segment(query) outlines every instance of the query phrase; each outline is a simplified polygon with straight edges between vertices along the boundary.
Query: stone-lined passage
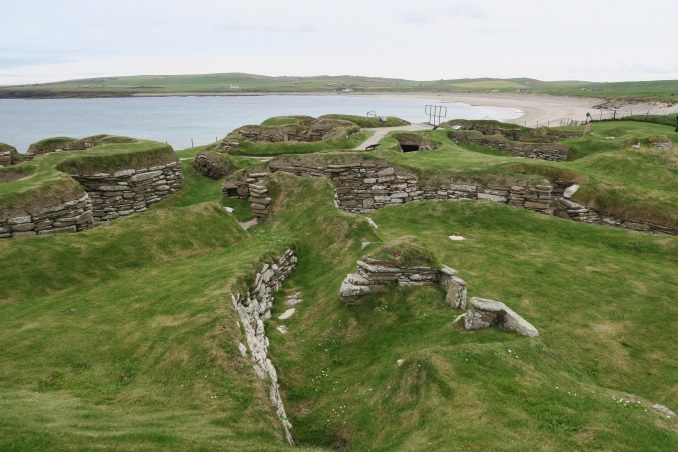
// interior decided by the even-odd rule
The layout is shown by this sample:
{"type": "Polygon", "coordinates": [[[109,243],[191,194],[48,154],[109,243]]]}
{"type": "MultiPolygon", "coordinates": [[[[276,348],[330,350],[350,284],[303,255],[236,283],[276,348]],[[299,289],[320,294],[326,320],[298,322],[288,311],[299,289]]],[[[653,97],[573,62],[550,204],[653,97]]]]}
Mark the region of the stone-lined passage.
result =
{"type": "Polygon", "coordinates": [[[292,250],[288,249],[280,258],[269,264],[265,264],[260,271],[256,273],[254,280],[246,294],[231,295],[233,305],[239,315],[245,331],[246,340],[248,347],[240,344],[239,348],[245,356],[247,348],[250,352],[256,374],[263,380],[270,379],[269,396],[276,410],[276,414],[282,423],[288,443],[293,444],[293,440],[290,430],[292,426],[287,418],[283,402],[280,394],[277,374],[276,370],[268,356],[269,341],[265,333],[264,321],[270,318],[273,304],[273,294],[278,291],[282,283],[296,266],[297,258],[292,250]]]}

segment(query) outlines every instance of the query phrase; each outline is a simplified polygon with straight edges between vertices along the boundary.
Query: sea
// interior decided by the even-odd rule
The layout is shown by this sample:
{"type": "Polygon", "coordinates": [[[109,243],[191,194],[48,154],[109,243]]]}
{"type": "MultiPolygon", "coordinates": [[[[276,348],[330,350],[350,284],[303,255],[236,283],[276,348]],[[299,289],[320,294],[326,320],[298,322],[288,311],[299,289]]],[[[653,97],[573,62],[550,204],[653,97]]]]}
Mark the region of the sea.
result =
{"type": "Polygon", "coordinates": [[[0,141],[14,147],[23,154],[32,143],[55,136],[81,138],[98,134],[119,135],[165,142],[177,150],[211,143],[220,139],[240,126],[260,123],[269,117],[288,115],[306,115],[315,117],[331,113],[357,115],[397,116],[414,123],[428,123],[427,106],[444,107],[445,115],[442,120],[457,119],[486,119],[509,120],[521,117],[522,111],[508,108],[471,106],[461,103],[425,99],[394,97],[373,97],[349,95],[275,95],[245,96],[184,96],[72,99],[0,99],[0,141]]]}

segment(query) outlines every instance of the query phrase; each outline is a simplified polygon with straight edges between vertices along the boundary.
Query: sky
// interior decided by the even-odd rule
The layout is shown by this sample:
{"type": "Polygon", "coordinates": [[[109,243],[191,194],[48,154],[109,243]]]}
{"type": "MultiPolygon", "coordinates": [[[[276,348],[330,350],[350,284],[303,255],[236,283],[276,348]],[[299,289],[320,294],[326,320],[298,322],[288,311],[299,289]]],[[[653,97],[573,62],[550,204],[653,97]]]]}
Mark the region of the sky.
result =
{"type": "Polygon", "coordinates": [[[37,83],[103,76],[188,74],[242,72],[271,76],[354,75],[424,80],[487,77],[507,78],[528,77],[543,80],[582,80],[599,82],[678,79],[678,2],[667,0],[569,0],[345,0],[334,2],[323,0],[144,0],[105,2],[87,0],[0,0],[0,85],[37,83]]]}

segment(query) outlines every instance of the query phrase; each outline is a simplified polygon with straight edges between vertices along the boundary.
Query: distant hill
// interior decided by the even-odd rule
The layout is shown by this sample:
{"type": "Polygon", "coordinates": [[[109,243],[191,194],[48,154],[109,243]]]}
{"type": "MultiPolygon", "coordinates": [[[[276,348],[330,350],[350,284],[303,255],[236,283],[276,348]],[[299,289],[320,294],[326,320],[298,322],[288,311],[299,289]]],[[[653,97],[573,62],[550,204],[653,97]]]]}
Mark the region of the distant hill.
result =
{"type": "Polygon", "coordinates": [[[652,81],[637,81],[606,83],[579,81],[544,81],[528,78],[513,78],[509,79],[485,78],[446,79],[426,81],[344,75],[333,76],[325,75],[308,77],[292,76],[280,76],[276,77],[243,73],[224,73],[218,74],[175,75],[147,75],[91,78],[30,85],[23,85],[0,87],[0,98],[120,97],[134,95],[194,94],[233,94],[363,92],[529,92],[557,95],[578,95],[611,98],[624,96],[645,99],[672,101],[678,100],[678,80],[652,81]]]}

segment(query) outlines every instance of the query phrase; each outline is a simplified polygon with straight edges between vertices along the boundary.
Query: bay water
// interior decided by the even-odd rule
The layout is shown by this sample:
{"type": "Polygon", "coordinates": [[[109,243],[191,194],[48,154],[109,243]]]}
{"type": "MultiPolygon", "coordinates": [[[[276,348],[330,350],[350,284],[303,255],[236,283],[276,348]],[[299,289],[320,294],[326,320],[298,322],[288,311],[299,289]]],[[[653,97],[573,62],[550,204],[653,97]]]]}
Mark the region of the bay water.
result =
{"type": "Polygon", "coordinates": [[[73,99],[0,99],[0,141],[15,147],[20,152],[25,152],[30,144],[46,138],[61,136],[79,138],[104,133],[167,142],[176,150],[210,143],[222,138],[238,127],[249,124],[259,124],[271,116],[297,115],[319,116],[332,113],[364,116],[373,111],[380,116],[396,116],[414,123],[428,122],[429,118],[425,111],[426,105],[444,105],[447,109],[446,119],[488,119],[509,120],[519,117],[521,112],[515,109],[471,106],[458,103],[443,103],[430,99],[373,97],[344,95],[265,95],[261,96],[185,96],[73,99]]]}

